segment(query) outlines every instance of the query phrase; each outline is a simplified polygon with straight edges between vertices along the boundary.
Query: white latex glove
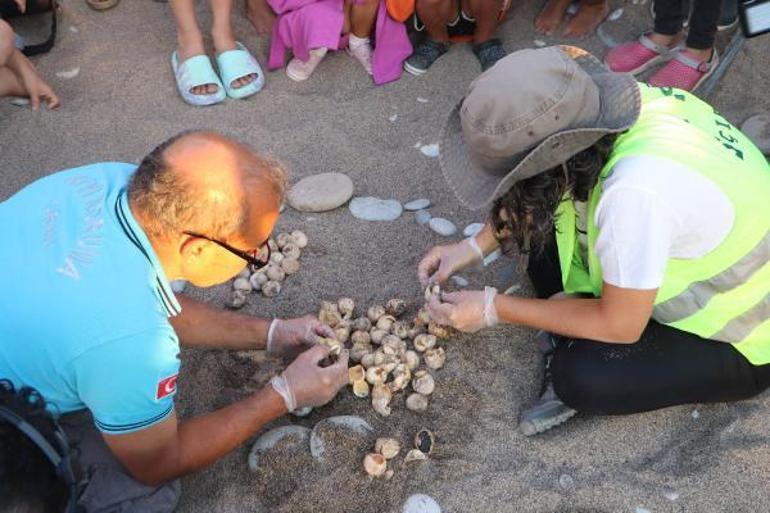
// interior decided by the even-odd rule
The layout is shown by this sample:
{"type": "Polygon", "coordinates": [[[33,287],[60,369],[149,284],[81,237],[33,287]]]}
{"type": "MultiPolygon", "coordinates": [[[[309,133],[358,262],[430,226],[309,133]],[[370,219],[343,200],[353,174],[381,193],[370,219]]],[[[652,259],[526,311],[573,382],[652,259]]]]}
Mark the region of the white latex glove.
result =
{"type": "Polygon", "coordinates": [[[454,244],[433,247],[423,258],[418,266],[418,277],[422,285],[426,286],[430,283],[440,284],[447,280],[453,274],[470,266],[481,262],[485,256],[473,237],[464,240],[454,244]]]}
{"type": "Polygon", "coordinates": [[[338,357],[337,362],[330,366],[324,368],[319,365],[321,361],[329,355],[329,349],[321,345],[316,345],[298,356],[280,375],[272,378],[271,383],[275,391],[282,396],[289,412],[302,408],[322,406],[334,398],[338,391],[348,383],[348,350],[343,350],[338,357]]]}
{"type": "Polygon", "coordinates": [[[300,318],[285,320],[275,318],[268,329],[267,352],[282,356],[294,356],[316,344],[317,336],[329,338],[335,338],[334,331],[327,325],[321,322],[311,314],[300,318]]]}
{"type": "Polygon", "coordinates": [[[497,294],[497,289],[492,287],[485,287],[484,291],[466,291],[441,294],[441,299],[435,294],[428,303],[428,310],[432,319],[439,324],[450,326],[464,332],[475,332],[487,327],[495,326],[498,322],[498,318],[494,300],[497,294]]]}

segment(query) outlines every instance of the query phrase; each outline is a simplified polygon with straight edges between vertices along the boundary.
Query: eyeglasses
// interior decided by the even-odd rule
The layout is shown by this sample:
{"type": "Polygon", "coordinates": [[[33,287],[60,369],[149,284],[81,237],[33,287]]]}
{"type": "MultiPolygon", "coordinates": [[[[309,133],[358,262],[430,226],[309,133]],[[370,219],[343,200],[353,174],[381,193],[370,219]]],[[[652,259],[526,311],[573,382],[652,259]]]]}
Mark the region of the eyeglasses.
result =
{"type": "Polygon", "coordinates": [[[247,262],[250,270],[254,272],[264,267],[269,263],[271,255],[270,247],[267,241],[255,249],[249,251],[245,251],[235,248],[224,242],[194,232],[184,231],[183,233],[190,236],[207,240],[214,243],[239,257],[247,262]]]}

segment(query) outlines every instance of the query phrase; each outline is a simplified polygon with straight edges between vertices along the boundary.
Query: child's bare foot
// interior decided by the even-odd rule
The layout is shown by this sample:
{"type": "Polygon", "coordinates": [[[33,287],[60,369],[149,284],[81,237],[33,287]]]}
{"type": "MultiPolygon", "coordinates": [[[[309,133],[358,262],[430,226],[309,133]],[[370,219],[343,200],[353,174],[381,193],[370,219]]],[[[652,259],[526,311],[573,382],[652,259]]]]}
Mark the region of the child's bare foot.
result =
{"type": "Polygon", "coordinates": [[[572,0],[548,0],[546,4],[536,18],[534,24],[537,31],[550,36],[561,23],[570,4],[572,0]]]}
{"type": "MultiPolygon", "coordinates": [[[[234,50],[238,47],[232,33],[228,31],[222,31],[218,32],[212,29],[212,36],[216,53],[218,55],[229,50],[234,50]]],[[[238,89],[247,85],[257,79],[257,74],[250,74],[234,79],[230,85],[233,89],[238,89]]]]}
{"type": "Polygon", "coordinates": [[[245,5],[245,14],[254,27],[258,35],[265,36],[271,34],[273,25],[275,18],[275,14],[265,0],[246,0],[245,5]]]}
{"type": "MultiPolygon", "coordinates": [[[[177,49],[177,56],[179,64],[181,64],[190,58],[199,55],[205,55],[205,49],[202,36],[199,32],[188,34],[178,33],[177,38],[178,42],[177,49]]],[[[216,84],[212,83],[193,87],[190,92],[195,95],[206,95],[215,94],[219,88],[216,84]]]]}
{"type": "Polygon", "coordinates": [[[583,38],[593,33],[609,14],[609,3],[605,0],[598,3],[589,3],[583,0],[580,4],[579,10],[566,26],[564,32],[564,36],[569,37],[583,38]]]}

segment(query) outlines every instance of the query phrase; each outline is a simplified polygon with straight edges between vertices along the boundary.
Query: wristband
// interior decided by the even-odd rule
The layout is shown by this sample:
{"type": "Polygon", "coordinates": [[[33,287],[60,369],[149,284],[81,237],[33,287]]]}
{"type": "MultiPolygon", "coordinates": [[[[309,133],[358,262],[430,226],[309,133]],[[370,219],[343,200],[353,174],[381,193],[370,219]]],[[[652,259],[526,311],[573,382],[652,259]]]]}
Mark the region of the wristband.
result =
{"type": "Polygon", "coordinates": [[[272,347],[275,329],[279,320],[278,318],[274,318],[271,322],[268,330],[267,339],[266,349],[268,353],[272,353],[272,347]]]}
{"type": "Polygon", "coordinates": [[[484,290],[484,319],[486,327],[491,327],[497,325],[499,321],[495,305],[494,300],[498,292],[496,288],[487,286],[484,290]]]}
{"type": "Polygon", "coordinates": [[[281,376],[275,376],[271,379],[270,383],[273,388],[283,399],[289,413],[293,412],[297,407],[296,400],[288,385],[287,381],[281,376]]]}
{"type": "Polygon", "coordinates": [[[467,242],[482,263],[484,262],[484,254],[477,242],[474,235],[466,239],[467,242]]]}

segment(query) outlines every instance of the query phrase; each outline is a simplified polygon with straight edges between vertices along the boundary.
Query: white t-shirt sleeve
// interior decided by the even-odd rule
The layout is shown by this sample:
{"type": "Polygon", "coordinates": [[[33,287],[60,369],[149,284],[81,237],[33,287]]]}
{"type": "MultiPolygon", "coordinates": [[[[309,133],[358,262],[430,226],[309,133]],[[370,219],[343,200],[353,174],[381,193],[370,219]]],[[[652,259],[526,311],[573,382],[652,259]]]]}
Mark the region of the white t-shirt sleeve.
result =
{"type": "Polygon", "coordinates": [[[596,213],[595,221],[599,231],[596,247],[596,252],[602,268],[603,281],[619,288],[651,290],[661,287],[669,256],[674,225],[673,213],[655,192],[639,187],[619,185],[607,189],[601,197],[596,213]]]}

